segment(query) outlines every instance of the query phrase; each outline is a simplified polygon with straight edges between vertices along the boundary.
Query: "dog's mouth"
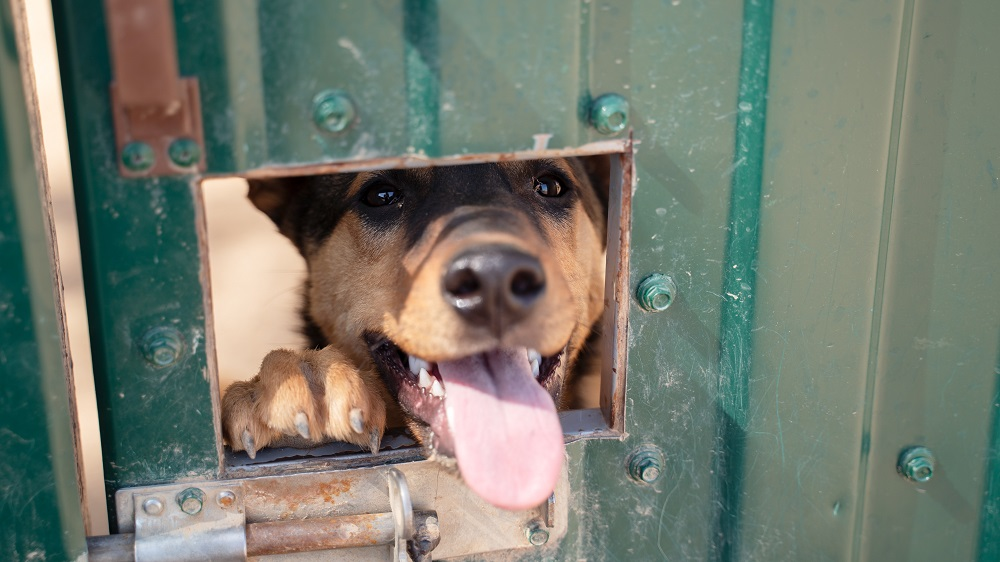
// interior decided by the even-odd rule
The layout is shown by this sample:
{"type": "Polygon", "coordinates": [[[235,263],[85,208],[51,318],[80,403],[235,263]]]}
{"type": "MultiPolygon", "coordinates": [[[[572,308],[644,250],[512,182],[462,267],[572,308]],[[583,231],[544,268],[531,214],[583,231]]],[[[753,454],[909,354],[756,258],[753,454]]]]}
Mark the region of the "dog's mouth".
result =
{"type": "Polygon", "coordinates": [[[497,349],[449,361],[430,362],[408,354],[386,337],[375,334],[365,334],[370,352],[390,392],[395,395],[403,409],[428,427],[425,443],[435,454],[454,458],[465,481],[473,490],[490,503],[508,509],[526,509],[538,505],[551,494],[559,475],[564,454],[562,431],[553,400],[547,388],[565,352],[545,357],[528,348],[497,349]]]}

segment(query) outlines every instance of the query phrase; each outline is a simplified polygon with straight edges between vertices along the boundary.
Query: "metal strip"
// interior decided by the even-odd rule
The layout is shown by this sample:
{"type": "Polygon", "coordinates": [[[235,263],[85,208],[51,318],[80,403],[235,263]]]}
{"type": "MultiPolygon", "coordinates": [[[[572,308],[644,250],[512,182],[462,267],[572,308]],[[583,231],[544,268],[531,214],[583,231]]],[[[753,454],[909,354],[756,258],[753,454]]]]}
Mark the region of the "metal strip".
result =
{"type": "Polygon", "coordinates": [[[714,560],[733,560],[738,558],[739,532],[740,490],[743,473],[751,364],[752,334],[754,314],[756,267],[764,154],[766,106],[773,6],[772,0],[745,0],[744,6],[735,145],[725,264],[723,271],[719,350],[720,383],[717,400],[718,416],[717,439],[719,452],[714,459],[715,477],[714,492],[718,501],[710,556],[714,560]]]}
{"type": "Polygon", "coordinates": [[[439,113],[440,107],[440,70],[438,0],[404,0],[404,48],[406,79],[407,119],[410,147],[414,152],[436,157],[441,154],[439,113]]]}
{"type": "Polygon", "coordinates": [[[978,562],[985,562],[1000,560],[1000,405],[1000,351],[998,355],[994,373],[996,381],[994,397],[992,402],[993,412],[990,440],[987,446],[985,467],[983,501],[980,513],[980,523],[978,557],[978,562]]]}

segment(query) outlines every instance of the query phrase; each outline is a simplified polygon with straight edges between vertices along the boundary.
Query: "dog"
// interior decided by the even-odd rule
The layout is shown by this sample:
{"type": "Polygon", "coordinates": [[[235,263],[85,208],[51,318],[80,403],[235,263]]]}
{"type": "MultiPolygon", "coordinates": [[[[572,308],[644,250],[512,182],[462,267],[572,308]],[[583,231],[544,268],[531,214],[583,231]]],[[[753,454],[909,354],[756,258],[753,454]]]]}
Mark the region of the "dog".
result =
{"type": "Polygon", "coordinates": [[[547,500],[557,482],[565,452],[557,409],[572,401],[568,383],[576,371],[590,369],[597,345],[591,345],[604,309],[605,253],[610,158],[595,156],[374,171],[337,175],[249,180],[249,198],[291,240],[308,263],[302,313],[309,350],[272,350],[252,380],[231,384],[222,400],[223,431],[230,448],[254,456],[257,450],[296,439],[310,443],[346,441],[377,450],[386,426],[404,425],[431,458],[456,469],[469,487],[490,504],[510,510],[530,509],[547,500]]]}

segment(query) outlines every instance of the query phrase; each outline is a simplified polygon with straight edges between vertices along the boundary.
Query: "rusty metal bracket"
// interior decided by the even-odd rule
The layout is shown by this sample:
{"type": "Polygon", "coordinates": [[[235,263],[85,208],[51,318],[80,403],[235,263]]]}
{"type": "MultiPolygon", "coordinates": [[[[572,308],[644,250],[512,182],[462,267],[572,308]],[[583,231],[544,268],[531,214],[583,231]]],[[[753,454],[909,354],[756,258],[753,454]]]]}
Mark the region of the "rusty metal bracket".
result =
{"type": "Polygon", "coordinates": [[[105,0],[108,36],[114,77],[110,92],[120,174],[127,177],[138,177],[187,174],[205,170],[204,141],[198,83],[196,78],[182,78],[179,73],[174,17],[171,0],[105,0]]]}

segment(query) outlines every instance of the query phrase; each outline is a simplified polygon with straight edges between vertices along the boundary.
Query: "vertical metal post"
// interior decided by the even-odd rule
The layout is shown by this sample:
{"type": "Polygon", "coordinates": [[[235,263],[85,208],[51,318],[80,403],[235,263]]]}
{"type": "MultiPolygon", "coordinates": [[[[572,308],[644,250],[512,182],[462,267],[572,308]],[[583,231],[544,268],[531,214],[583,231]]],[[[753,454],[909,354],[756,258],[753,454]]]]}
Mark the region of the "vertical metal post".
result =
{"type": "Polygon", "coordinates": [[[717,448],[715,460],[715,493],[718,501],[711,559],[725,561],[738,559],[740,500],[746,442],[747,413],[749,409],[752,337],[764,151],[766,106],[773,4],[771,0],[745,0],[744,5],[741,60],[737,106],[736,143],[733,163],[725,265],[723,273],[720,330],[717,448]]]}
{"type": "Polygon", "coordinates": [[[28,63],[25,33],[14,33],[14,29],[25,30],[22,3],[1,2],[0,11],[0,57],[0,165],[0,382],[0,478],[3,482],[3,498],[0,502],[0,560],[75,560],[85,556],[86,546],[79,483],[77,479],[70,382],[64,353],[65,331],[62,323],[61,302],[46,192],[38,186],[43,168],[31,139],[37,139],[37,120],[29,124],[29,115],[37,116],[30,76],[28,63]],[[21,76],[30,77],[27,90],[21,76]]]}

